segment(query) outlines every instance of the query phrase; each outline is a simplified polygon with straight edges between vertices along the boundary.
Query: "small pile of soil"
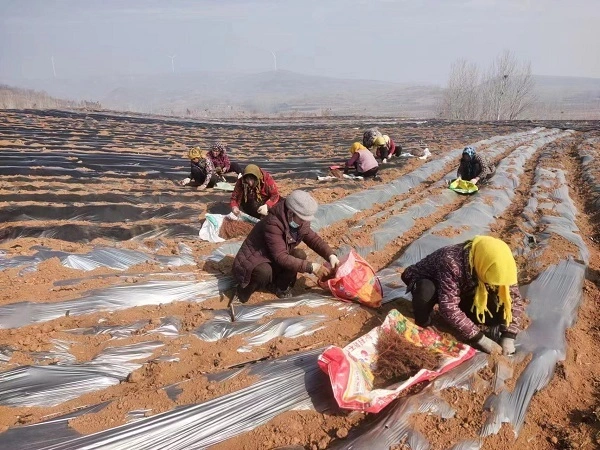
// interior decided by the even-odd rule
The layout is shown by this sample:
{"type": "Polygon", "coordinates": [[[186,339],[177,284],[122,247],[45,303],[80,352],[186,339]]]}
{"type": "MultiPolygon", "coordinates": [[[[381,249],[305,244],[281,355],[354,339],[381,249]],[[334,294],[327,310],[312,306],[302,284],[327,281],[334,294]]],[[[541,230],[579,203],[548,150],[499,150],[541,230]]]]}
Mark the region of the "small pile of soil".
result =
{"type": "Polygon", "coordinates": [[[375,376],[374,387],[385,387],[395,383],[403,381],[415,375],[419,370],[424,369],[433,370],[437,368],[440,357],[426,348],[414,346],[398,333],[392,330],[382,330],[379,336],[376,348],[378,356],[375,370],[372,372],[375,376]]]}
{"type": "Polygon", "coordinates": [[[227,218],[225,218],[219,232],[219,237],[227,240],[235,238],[244,237],[248,235],[254,226],[252,223],[241,220],[234,220],[227,218]]]}

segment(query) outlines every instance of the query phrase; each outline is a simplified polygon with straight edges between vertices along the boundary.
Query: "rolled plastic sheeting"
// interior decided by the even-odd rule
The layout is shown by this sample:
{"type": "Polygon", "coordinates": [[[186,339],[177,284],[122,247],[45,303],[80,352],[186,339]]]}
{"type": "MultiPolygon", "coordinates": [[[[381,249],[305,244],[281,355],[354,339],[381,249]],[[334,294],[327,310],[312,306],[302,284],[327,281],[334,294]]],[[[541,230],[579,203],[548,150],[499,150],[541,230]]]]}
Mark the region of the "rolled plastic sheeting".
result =
{"type": "Polygon", "coordinates": [[[144,283],[114,286],[101,290],[92,291],[87,295],[78,299],[52,303],[19,302],[0,306],[0,329],[14,328],[55,319],[66,315],[77,316],[103,311],[116,311],[137,306],[165,304],[177,301],[191,301],[200,302],[213,297],[234,285],[233,279],[230,275],[199,282],[177,281],[152,281],[144,283]]]}
{"type": "Polygon", "coordinates": [[[126,346],[107,348],[90,362],[74,365],[24,366],[0,373],[0,405],[21,407],[26,406],[52,407],[78,397],[84,394],[100,390],[119,383],[131,372],[143,365],[131,361],[149,358],[156,349],[165,345],[157,340],[153,342],[143,342],[126,346]]]}

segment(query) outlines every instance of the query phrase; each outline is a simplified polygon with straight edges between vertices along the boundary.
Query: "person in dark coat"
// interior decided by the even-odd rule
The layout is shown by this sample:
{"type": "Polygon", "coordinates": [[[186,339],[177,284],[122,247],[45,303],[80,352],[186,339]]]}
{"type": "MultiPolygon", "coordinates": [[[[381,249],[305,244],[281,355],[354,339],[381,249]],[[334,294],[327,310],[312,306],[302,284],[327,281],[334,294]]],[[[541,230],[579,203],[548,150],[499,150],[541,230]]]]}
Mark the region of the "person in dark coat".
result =
{"type": "Polygon", "coordinates": [[[314,273],[319,279],[328,276],[331,270],[317,262],[307,261],[304,253],[295,248],[303,242],[324,259],[334,268],[339,264],[339,260],[329,245],[316,233],[310,228],[310,223],[318,209],[318,203],[307,191],[295,190],[288,197],[271,208],[267,217],[256,225],[243,243],[234,260],[232,271],[238,285],[233,301],[238,300],[244,304],[255,291],[263,289],[272,284],[275,289],[275,294],[280,298],[291,297],[291,289],[294,285],[298,273],[314,273]]]}
{"type": "Polygon", "coordinates": [[[501,240],[490,236],[477,236],[463,243],[440,248],[417,263],[406,268],[401,276],[407,287],[407,291],[412,293],[412,302],[416,324],[424,327],[431,326],[431,315],[437,303],[439,316],[456,331],[458,337],[475,347],[488,353],[501,352],[507,356],[515,352],[514,343],[524,310],[524,304],[517,285],[517,266],[509,246],[501,240]],[[486,336],[480,326],[498,326],[501,334],[498,343],[486,336]]]}
{"type": "Polygon", "coordinates": [[[472,183],[476,184],[488,181],[495,173],[495,165],[483,155],[476,152],[475,148],[471,146],[468,146],[464,148],[457,173],[457,178],[472,182],[472,183]]]}

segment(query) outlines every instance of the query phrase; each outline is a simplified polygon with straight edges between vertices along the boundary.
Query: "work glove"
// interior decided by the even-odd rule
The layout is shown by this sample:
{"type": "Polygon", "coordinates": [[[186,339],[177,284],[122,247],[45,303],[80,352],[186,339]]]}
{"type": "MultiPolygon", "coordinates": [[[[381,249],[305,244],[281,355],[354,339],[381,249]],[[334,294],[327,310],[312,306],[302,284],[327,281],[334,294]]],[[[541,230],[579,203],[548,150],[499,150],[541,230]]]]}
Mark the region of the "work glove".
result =
{"type": "Polygon", "coordinates": [[[333,254],[329,256],[329,262],[332,268],[336,268],[340,263],[339,259],[338,258],[335,254],[333,254]]]}
{"type": "Polygon", "coordinates": [[[311,265],[312,273],[315,274],[318,279],[322,279],[328,277],[330,274],[330,269],[318,263],[314,262],[311,265]]]}
{"type": "Polygon", "coordinates": [[[501,354],[503,351],[502,347],[497,343],[491,339],[484,335],[474,344],[474,347],[486,353],[491,354],[501,354]]]}
{"type": "Polygon", "coordinates": [[[257,209],[258,214],[265,216],[268,214],[268,206],[265,204],[261,206],[257,209]]]}
{"type": "Polygon", "coordinates": [[[184,179],[180,182],[182,186],[184,186],[190,184],[191,180],[190,178],[186,178],[184,179]]]}
{"type": "Polygon", "coordinates": [[[500,343],[502,350],[502,354],[506,356],[514,355],[515,351],[515,341],[513,338],[507,337],[502,337],[500,341],[500,343]]]}
{"type": "Polygon", "coordinates": [[[240,214],[240,210],[238,206],[233,206],[232,209],[233,214],[237,215],[236,216],[240,214]]]}

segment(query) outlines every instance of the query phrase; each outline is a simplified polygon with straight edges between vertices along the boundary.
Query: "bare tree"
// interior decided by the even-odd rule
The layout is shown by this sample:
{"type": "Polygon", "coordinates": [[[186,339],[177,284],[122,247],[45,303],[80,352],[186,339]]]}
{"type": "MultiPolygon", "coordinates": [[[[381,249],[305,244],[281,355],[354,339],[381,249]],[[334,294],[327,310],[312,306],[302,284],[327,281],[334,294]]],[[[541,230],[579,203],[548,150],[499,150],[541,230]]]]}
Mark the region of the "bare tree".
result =
{"type": "Polygon", "coordinates": [[[530,63],[519,63],[513,53],[507,50],[500,54],[492,64],[483,79],[481,86],[482,118],[489,120],[515,120],[528,108],[532,105],[534,97],[533,92],[534,84],[532,76],[530,63]]]}
{"type": "Polygon", "coordinates": [[[448,84],[443,96],[440,107],[440,116],[456,120],[469,120],[476,119],[479,114],[478,97],[479,71],[476,65],[460,58],[459,60],[452,64],[448,84]]]}
{"type": "Polygon", "coordinates": [[[533,90],[534,86],[530,63],[519,63],[511,51],[504,51],[497,57],[484,75],[480,76],[478,67],[474,64],[462,59],[458,60],[452,65],[447,87],[438,106],[438,114],[442,117],[457,120],[471,120],[475,119],[492,120],[513,120],[522,116],[524,112],[531,107],[534,101],[533,90]]]}

